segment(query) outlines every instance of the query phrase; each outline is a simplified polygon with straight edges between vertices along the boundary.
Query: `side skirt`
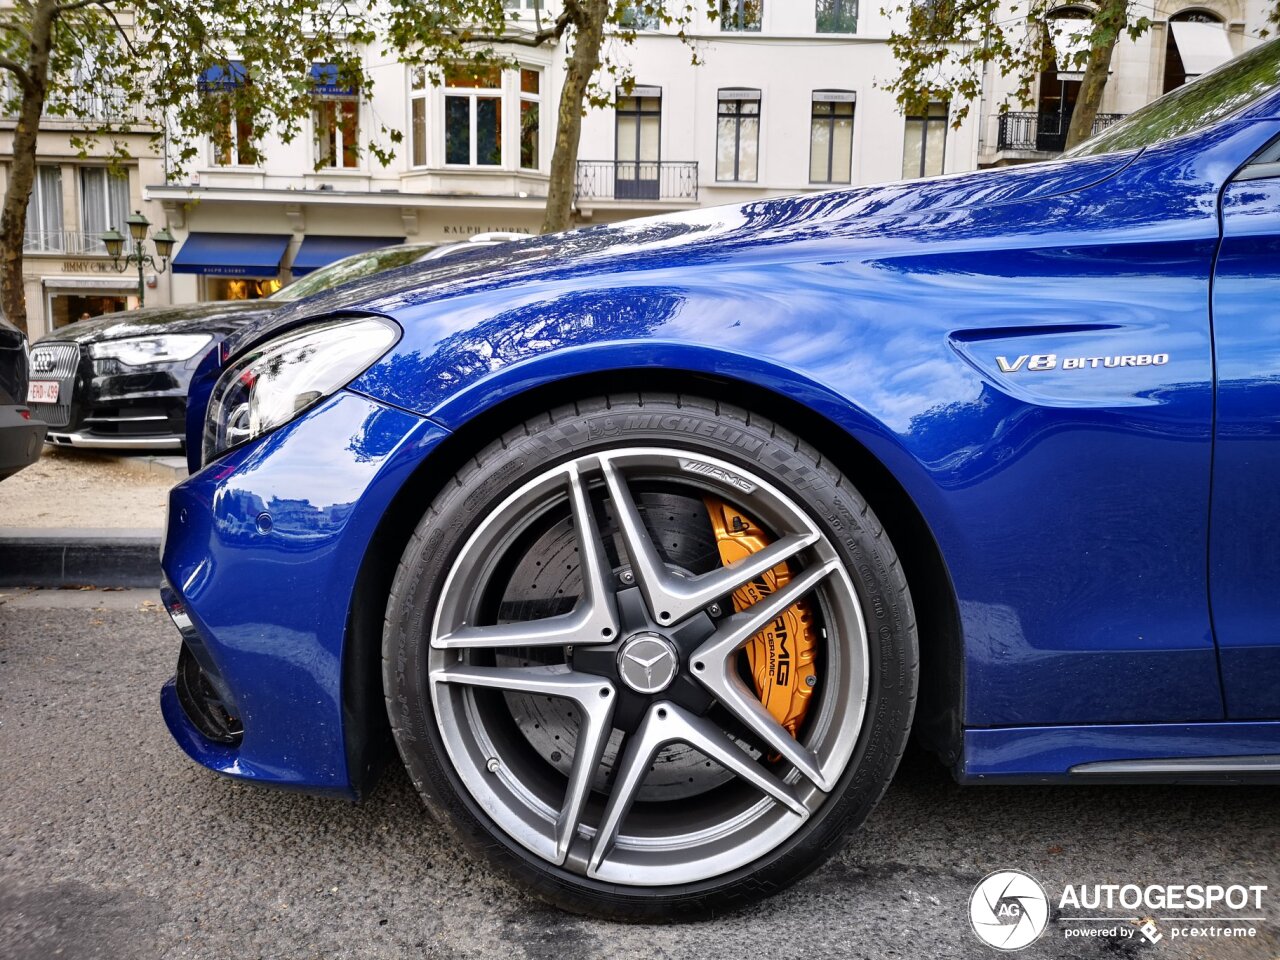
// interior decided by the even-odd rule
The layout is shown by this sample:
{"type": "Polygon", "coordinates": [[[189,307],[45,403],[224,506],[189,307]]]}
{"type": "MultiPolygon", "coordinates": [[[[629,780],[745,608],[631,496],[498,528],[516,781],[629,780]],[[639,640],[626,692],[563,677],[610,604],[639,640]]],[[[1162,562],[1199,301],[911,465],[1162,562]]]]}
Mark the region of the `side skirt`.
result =
{"type": "Polygon", "coordinates": [[[1176,724],[1132,724],[966,729],[963,756],[953,771],[958,781],[968,784],[1101,783],[1280,783],[1280,721],[1176,724]]]}

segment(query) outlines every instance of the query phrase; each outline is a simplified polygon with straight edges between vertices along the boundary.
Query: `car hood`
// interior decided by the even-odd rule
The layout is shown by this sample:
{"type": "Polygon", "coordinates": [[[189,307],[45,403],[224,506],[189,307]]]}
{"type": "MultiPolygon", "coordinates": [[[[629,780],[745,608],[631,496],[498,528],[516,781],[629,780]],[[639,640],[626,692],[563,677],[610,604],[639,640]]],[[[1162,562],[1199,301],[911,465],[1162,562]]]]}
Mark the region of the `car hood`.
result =
{"type": "Polygon", "coordinates": [[[226,334],[260,317],[279,309],[281,304],[266,300],[251,301],[225,301],[152,307],[106,314],[72,323],[52,331],[39,342],[70,341],[85,344],[125,338],[161,334],[195,333],[226,334]]]}
{"type": "Polygon", "coordinates": [[[1083,189],[1114,176],[1137,156],[1136,152],[989,170],[925,180],[775,198],[587,228],[463,252],[442,261],[429,261],[387,271],[290,305],[245,325],[229,339],[230,352],[304,319],[340,312],[374,313],[395,317],[435,299],[536,281],[581,279],[587,283],[594,274],[647,268],[657,260],[693,267],[721,262],[743,251],[765,256],[787,257],[797,244],[874,239],[888,221],[946,210],[1011,205],[1083,189]]]}

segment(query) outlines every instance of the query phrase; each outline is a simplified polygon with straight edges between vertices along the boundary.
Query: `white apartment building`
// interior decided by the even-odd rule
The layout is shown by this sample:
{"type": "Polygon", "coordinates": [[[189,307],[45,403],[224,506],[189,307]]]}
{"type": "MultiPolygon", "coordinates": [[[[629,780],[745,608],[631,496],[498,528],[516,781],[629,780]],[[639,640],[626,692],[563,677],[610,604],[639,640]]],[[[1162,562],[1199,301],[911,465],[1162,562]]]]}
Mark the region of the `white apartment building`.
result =
{"type": "MultiPolygon", "coordinates": [[[[159,229],[166,213],[159,203],[144,198],[144,186],[164,181],[164,163],[145,126],[121,137],[131,159],[112,165],[107,158],[107,145],[99,144],[98,155],[83,156],[75,138],[84,134],[84,123],[69,119],[47,116],[40,125],[35,185],[29,205],[23,248],[23,267],[28,315],[28,331],[33,340],[50,330],[81,318],[138,306],[138,279],[136,269],[117,270],[100,237],[113,226],[126,233],[125,216],[140,210],[159,229]]],[[[7,188],[15,118],[0,116],[0,191],[7,188]]],[[[170,295],[167,279],[150,268],[144,272],[143,290],[147,305],[169,303],[170,295]]],[[[119,111],[110,101],[86,92],[90,112],[106,117],[119,111]]]]}
{"type": "MultiPolygon", "coordinates": [[[[400,241],[447,242],[492,229],[536,233],[541,223],[564,60],[563,48],[512,48],[521,68],[473,76],[457,71],[438,87],[404,64],[369,59],[373,96],[325,84],[326,66],[314,66],[318,97],[310,132],[292,143],[238,144],[220,156],[210,148],[186,181],[148,184],[147,197],[161,203],[180,243],[171,284],[175,302],[262,295],[289,278],[363,245],[400,241]],[[353,148],[360,136],[385,124],[403,130],[406,137],[390,167],[353,148]]],[[[946,105],[940,104],[926,117],[902,117],[891,94],[876,85],[894,71],[886,21],[875,4],[848,0],[725,0],[727,19],[698,18],[691,33],[701,64],[691,65],[691,51],[672,31],[642,30],[633,46],[610,40],[607,55],[629,66],[636,86],[611,109],[592,110],[584,120],[578,163],[576,218],[581,223],[609,222],[653,213],[974,168],[977,158],[977,119],[950,130],[946,105]]],[[[231,78],[209,77],[211,90],[231,78]]],[[[531,9],[536,0],[507,0],[531,9]]]]}
{"type": "MultiPolygon", "coordinates": [[[[51,128],[41,139],[42,166],[26,253],[31,331],[36,336],[81,315],[128,304],[137,279],[115,274],[95,232],[117,223],[121,210],[141,209],[156,226],[167,225],[180,241],[170,272],[147,271],[147,303],[254,298],[351,251],[402,240],[442,243],[493,230],[536,233],[540,226],[564,62],[563,47],[509,49],[521,66],[474,75],[454,72],[436,87],[419,71],[368,52],[372,93],[341,88],[325,63],[312,66],[317,101],[310,126],[295,142],[247,142],[231,119],[232,147],[223,153],[204,143],[200,159],[181,179],[167,173],[159,158],[146,156],[128,168],[126,182],[98,181],[102,162],[75,160],[66,133],[51,128]],[[385,126],[404,132],[393,163],[386,167],[356,145],[385,126]]],[[[584,120],[577,170],[576,220],[585,224],[772,196],[1043,159],[1059,153],[1082,75],[1066,70],[1047,70],[1038,80],[1035,107],[999,112],[1012,83],[990,71],[982,101],[955,130],[953,105],[934,103],[923,116],[904,117],[884,85],[897,71],[887,40],[891,26],[876,3],[854,0],[721,0],[725,16],[715,21],[700,15],[689,32],[701,63],[692,66],[689,48],[670,31],[643,28],[632,46],[610,40],[607,55],[629,67],[636,85],[611,108],[591,110],[584,120]]],[[[1137,42],[1121,39],[1098,123],[1103,126],[1258,41],[1268,0],[1151,0],[1154,27],[1137,42]]],[[[209,93],[239,81],[234,69],[205,78],[209,93]]],[[[506,0],[530,19],[538,0],[506,0]]],[[[1080,16],[1081,5],[1065,1],[1057,16],[1080,16]]],[[[0,168],[6,127],[0,117],[0,168]]]]}
{"type": "MultiPolygon", "coordinates": [[[[1138,0],[1132,15],[1149,17],[1153,25],[1136,41],[1123,36],[1117,45],[1094,132],[1098,132],[1115,121],[1260,42],[1266,24],[1269,0],[1138,0]]],[[[1074,64],[1060,62],[1070,49],[1071,21],[1088,15],[1084,4],[1065,1],[1050,15],[1062,21],[1061,35],[1067,40],[1057,44],[1060,64],[1037,77],[1034,106],[1027,107],[1011,102],[1009,111],[1001,115],[1000,104],[1010,100],[1014,84],[991,70],[985,79],[977,157],[979,167],[1049,159],[1062,151],[1071,114],[1084,76],[1074,64]]]]}

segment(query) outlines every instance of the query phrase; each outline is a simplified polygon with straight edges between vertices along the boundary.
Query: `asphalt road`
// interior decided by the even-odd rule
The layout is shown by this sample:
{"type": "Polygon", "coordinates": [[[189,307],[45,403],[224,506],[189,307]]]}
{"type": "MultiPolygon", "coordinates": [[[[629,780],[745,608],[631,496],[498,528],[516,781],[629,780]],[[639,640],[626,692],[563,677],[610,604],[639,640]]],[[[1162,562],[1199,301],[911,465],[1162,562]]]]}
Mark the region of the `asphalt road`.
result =
{"type": "Polygon", "coordinates": [[[177,637],[149,592],[54,592],[0,595],[0,957],[10,960],[60,958],[323,957],[675,958],[1000,957],[977,942],[968,926],[967,901],[974,884],[991,870],[1016,866],[1039,878],[1053,898],[1065,883],[1222,881],[1268,884],[1266,920],[1252,941],[1144,944],[1136,939],[1069,943],[1057,919],[1024,957],[1277,957],[1280,949],[1280,790],[1260,788],[960,788],[924,754],[910,753],[884,802],[854,842],[807,881],[749,912],[685,926],[620,926],[566,915],[518,892],[455,846],[426,817],[402,772],[393,770],[364,805],[244,787],[197,768],[170,742],[158,712],[157,691],[176,661],[177,637]]]}

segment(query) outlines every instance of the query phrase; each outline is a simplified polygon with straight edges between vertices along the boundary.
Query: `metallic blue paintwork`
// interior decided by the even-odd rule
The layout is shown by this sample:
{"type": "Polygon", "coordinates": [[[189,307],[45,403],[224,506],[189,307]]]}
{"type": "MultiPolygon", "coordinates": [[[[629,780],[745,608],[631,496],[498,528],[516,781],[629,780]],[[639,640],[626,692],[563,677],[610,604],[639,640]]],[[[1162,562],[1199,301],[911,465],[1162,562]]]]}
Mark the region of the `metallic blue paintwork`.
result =
{"type": "Polygon", "coordinates": [[[347,617],[355,578],[374,530],[390,500],[411,471],[446,433],[426,420],[344,391],[254,445],[242,447],[175,487],[170,494],[170,522],[162,559],[166,577],[182,597],[201,635],[212,640],[209,651],[235,695],[244,726],[244,740],[237,750],[209,743],[194,730],[174,701],[172,690],[165,694],[165,716],[179,743],[195,759],[223,773],[254,780],[321,791],[349,792],[351,783],[344,748],[341,678],[347,617]],[[271,517],[268,531],[258,522],[263,513],[271,517]]]}
{"type": "Polygon", "coordinates": [[[1223,239],[1217,265],[1213,298],[1213,324],[1217,355],[1218,397],[1212,516],[1211,584],[1213,609],[1228,716],[1234,719],[1280,718],[1280,514],[1277,484],[1280,480],[1280,180],[1255,180],[1229,184],[1222,197],[1223,239]]]}
{"type": "MultiPolygon", "coordinates": [[[[304,319],[337,311],[381,313],[402,324],[403,340],[344,393],[279,431],[216,462],[175,489],[167,549],[165,570],[230,668],[230,681],[271,724],[245,710],[245,744],[231,761],[187,750],[222,771],[322,788],[344,786],[339,667],[351,586],[376,520],[410,471],[445,433],[533,387],[580,374],[653,368],[714,374],[789,396],[842,430],[882,461],[931,527],[954,586],[964,637],[965,774],[1017,776],[1020,755],[1033,775],[1095,759],[1147,755],[1151,743],[1168,744],[1169,755],[1247,752],[1226,716],[1206,580],[1213,455],[1213,344],[1209,320],[1211,280],[1219,240],[1218,195],[1236,168],[1279,131],[1280,94],[1253,108],[1251,115],[1146,151],[779,200],[618,225],[475,252],[446,268],[408,267],[293,307],[242,333],[232,349],[304,319]],[[1045,353],[1076,357],[1168,353],[1164,365],[1005,373],[995,358],[1045,353]],[[346,505],[341,517],[308,510],[265,544],[252,528],[252,509],[271,498],[346,505]],[[369,458],[352,430],[366,418],[385,424],[385,453],[369,458]],[[1105,741],[1067,732],[1094,723],[1114,724],[1105,741]]],[[[1253,640],[1236,644],[1274,669],[1275,649],[1253,640]]],[[[1230,651],[1223,647],[1228,704],[1236,703],[1230,651]]]]}
{"type": "Polygon", "coordinates": [[[960,782],[1017,782],[1061,780],[1072,767],[1085,763],[1116,760],[1194,758],[1229,756],[1274,756],[1280,753],[1280,722],[1220,722],[1195,724],[1097,725],[972,729],[965,732],[964,759],[955,772],[960,782]]]}

